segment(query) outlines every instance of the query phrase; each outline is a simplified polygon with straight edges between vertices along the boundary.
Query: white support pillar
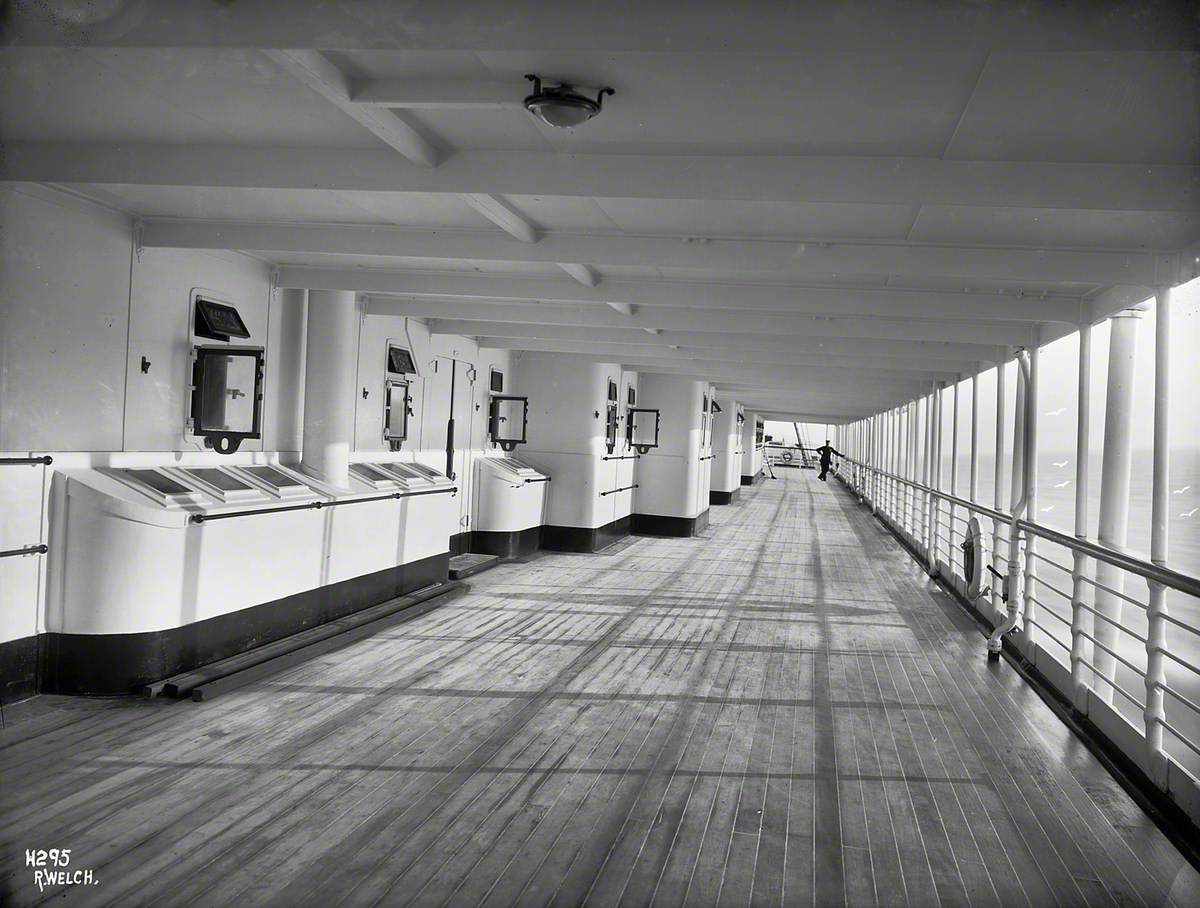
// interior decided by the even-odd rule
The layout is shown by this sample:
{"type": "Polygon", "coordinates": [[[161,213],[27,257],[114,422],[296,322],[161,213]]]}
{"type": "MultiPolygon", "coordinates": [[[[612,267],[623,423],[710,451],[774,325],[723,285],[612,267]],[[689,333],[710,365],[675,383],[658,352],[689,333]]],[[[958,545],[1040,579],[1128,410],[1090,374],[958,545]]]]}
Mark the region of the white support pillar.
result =
{"type": "MultiPolygon", "coordinates": [[[[1007,363],[999,360],[996,364],[997,373],[996,388],[994,468],[993,487],[993,509],[999,511],[1004,509],[1004,500],[1005,420],[1005,380],[1007,363]]],[[[1007,576],[1007,560],[1001,569],[998,562],[998,556],[1010,557],[1005,543],[1004,527],[998,522],[993,520],[993,561],[997,571],[1007,576]]],[[[992,608],[997,615],[1003,612],[1002,589],[999,583],[992,582],[992,608]]]]}
{"type": "MultiPolygon", "coordinates": [[[[951,495],[958,495],[958,460],[959,412],[959,391],[961,380],[956,379],[953,389],[952,410],[952,433],[951,444],[950,485],[949,490],[951,495]]],[[[955,522],[957,510],[952,502],[948,508],[948,535],[949,539],[948,548],[948,560],[953,574],[953,561],[955,529],[955,522]]]]}
{"type": "MultiPolygon", "coordinates": [[[[1170,502],[1169,453],[1171,288],[1161,287],[1156,289],[1155,381],[1153,444],[1153,471],[1150,555],[1154,564],[1166,566],[1169,551],[1168,512],[1170,502]]],[[[1168,612],[1165,586],[1150,580],[1147,622],[1145,696],[1144,718],[1148,760],[1153,780],[1162,787],[1167,786],[1168,764],[1163,742],[1166,717],[1164,695],[1166,680],[1165,649],[1168,612]]]]}
{"type": "MultiPolygon", "coordinates": [[[[1110,318],[1110,340],[1098,534],[1098,541],[1103,545],[1120,550],[1126,547],[1132,458],[1132,399],[1138,323],[1143,315],[1139,310],[1127,309],[1110,318]]],[[[1096,647],[1094,666],[1096,679],[1108,682],[1097,685],[1097,695],[1107,702],[1113,703],[1113,691],[1110,685],[1115,682],[1116,661],[1103,647],[1116,651],[1120,645],[1119,627],[1122,621],[1123,604],[1120,597],[1098,587],[1094,596],[1097,612],[1109,620],[1097,619],[1094,635],[1100,645],[1096,647]]],[[[1124,571],[1102,562],[1097,565],[1097,584],[1120,593],[1124,591],[1124,571]]]]}
{"type": "MultiPolygon", "coordinates": [[[[1031,522],[1037,522],[1037,476],[1038,448],[1037,431],[1039,362],[1040,358],[1040,328],[1036,328],[1037,335],[1030,349],[1029,378],[1026,389],[1025,426],[1025,456],[1022,462],[1024,487],[1027,500],[1026,514],[1031,522]]],[[[1032,656],[1032,646],[1036,643],[1038,629],[1035,625],[1038,613],[1035,597],[1036,593],[1037,562],[1036,557],[1037,537],[1030,533],[1025,542],[1023,595],[1024,619],[1022,626],[1022,636],[1027,655],[1032,656]]]]}
{"type": "Polygon", "coordinates": [[[978,502],[978,408],[979,404],[978,383],[978,372],[970,377],[971,393],[971,417],[969,491],[969,499],[973,502],[978,502]]]}
{"type": "Polygon", "coordinates": [[[355,292],[311,290],[308,294],[305,370],[305,388],[301,469],[307,474],[339,488],[348,488],[348,462],[353,439],[358,323],[355,292]]]}
{"type": "MultiPolygon", "coordinates": [[[[1093,635],[1095,622],[1091,613],[1085,606],[1090,598],[1090,586],[1085,582],[1091,567],[1091,558],[1078,551],[1074,551],[1072,561],[1072,602],[1071,647],[1072,697],[1076,709],[1086,712],[1087,690],[1091,683],[1091,671],[1089,666],[1093,658],[1093,647],[1088,635],[1093,635]]],[[[1089,476],[1091,359],[1091,324],[1085,324],[1080,327],[1077,400],[1077,434],[1076,443],[1074,532],[1075,538],[1086,539],[1088,535],[1089,476]]]]}

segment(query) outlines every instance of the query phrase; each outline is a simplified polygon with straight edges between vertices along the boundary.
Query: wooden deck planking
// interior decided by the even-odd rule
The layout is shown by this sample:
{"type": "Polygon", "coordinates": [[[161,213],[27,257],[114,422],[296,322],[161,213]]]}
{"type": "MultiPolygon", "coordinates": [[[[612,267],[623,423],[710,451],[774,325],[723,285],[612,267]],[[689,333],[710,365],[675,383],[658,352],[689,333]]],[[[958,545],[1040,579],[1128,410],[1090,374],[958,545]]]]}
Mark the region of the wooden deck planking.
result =
{"type": "Polygon", "coordinates": [[[67,904],[758,905],[1183,905],[1197,876],[1120,788],[1007,666],[987,666],[978,629],[847,495],[798,470],[748,490],[740,504],[716,509],[703,539],[637,539],[596,556],[550,555],[474,578],[471,591],[426,616],[211,703],[42,701],[0,736],[0,820],[6,829],[0,887],[5,904],[37,904],[65,893],[38,893],[20,862],[24,847],[73,847],[77,866],[93,868],[102,885],[65,891],[67,904]]]}

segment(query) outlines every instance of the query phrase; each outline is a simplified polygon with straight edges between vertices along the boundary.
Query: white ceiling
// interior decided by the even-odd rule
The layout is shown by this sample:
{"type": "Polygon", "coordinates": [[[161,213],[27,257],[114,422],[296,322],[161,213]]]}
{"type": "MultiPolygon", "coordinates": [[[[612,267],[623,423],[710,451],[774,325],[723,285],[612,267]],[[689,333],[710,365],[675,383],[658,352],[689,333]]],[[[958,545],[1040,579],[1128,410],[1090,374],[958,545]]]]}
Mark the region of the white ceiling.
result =
{"type": "Polygon", "coordinates": [[[849,419],[907,399],[916,389],[1071,329],[1071,320],[1103,317],[1153,284],[1181,282],[1194,274],[1200,240],[1200,13],[1194,2],[1097,0],[1036,4],[680,2],[539,3],[424,3],[257,0],[218,5],[172,0],[94,3],[49,0],[10,11],[0,58],[0,178],[57,184],[145,219],[147,244],[239,249],[281,266],[282,281],[358,290],[384,309],[432,318],[435,330],[476,335],[501,346],[577,352],[715,379],[753,407],[798,418],[849,419]],[[599,118],[572,131],[550,130],[520,108],[528,71],[590,87],[614,86],[599,118]],[[397,98],[415,86],[434,102],[406,110],[354,101],[366,90],[397,98]],[[465,108],[447,103],[469,80],[488,104],[465,108]],[[597,286],[583,286],[558,263],[587,266],[597,286]]]}

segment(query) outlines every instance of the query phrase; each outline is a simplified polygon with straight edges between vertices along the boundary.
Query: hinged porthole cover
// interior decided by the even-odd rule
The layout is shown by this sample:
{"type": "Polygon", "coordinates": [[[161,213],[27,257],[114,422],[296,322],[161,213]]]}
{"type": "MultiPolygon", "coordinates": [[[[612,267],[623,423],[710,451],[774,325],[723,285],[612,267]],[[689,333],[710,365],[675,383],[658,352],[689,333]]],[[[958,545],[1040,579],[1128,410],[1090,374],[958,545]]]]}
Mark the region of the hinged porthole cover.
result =
{"type": "Polygon", "coordinates": [[[659,446],[661,415],[659,409],[641,408],[630,408],[628,412],[627,439],[629,445],[637,450],[639,454],[645,454],[650,450],[659,446]],[[652,435],[649,426],[649,416],[639,419],[639,414],[653,414],[653,424],[652,435]]]}
{"type": "Polygon", "coordinates": [[[383,419],[383,439],[391,451],[398,451],[407,438],[409,423],[409,418],[412,414],[410,392],[410,386],[407,381],[396,379],[387,379],[384,386],[383,419]]]}
{"type": "Polygon", "coordinates": [[[489,406],[489,438],[505,452],[512,452],[519,444],[527,443],[528,409],[528,398],[523,396],[492,395],[489,406]]]}
{"type": "Polygon", "coordinates": [[[243,439],[261,439],[264,367],[264,347],[196,346],[193,350],[193,359],[189,429],[193,435],[203,438],[205,445],[222,454],[231,454],[237,451],[243,439]]]}

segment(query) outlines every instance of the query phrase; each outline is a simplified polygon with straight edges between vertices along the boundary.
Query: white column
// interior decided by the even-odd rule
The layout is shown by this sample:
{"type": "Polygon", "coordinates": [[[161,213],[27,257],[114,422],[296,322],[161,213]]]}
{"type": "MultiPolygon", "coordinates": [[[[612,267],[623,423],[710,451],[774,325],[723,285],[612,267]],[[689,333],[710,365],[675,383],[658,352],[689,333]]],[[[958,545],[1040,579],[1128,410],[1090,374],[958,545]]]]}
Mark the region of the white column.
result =
{"type": "MultiPolygon", "coordinates": [[[[997,372],[996,393],[994,470],[993,489],[993,509],[1000,511],[1004,509],[1003,480],[1005,441],[1005,376],[1007,365],[1003,360],[996,363],[997,372]]],[[[1008,555],[1003,525],[993,520],[993,561],[996,568],[1002,574],[1007,575],[1007,561],[1002,568],[996,556],[1000,554],[1008,555]]],[[[1003,611],[1002,590],[998,582],[992,582],[992,605],[995,612],[999,613],[1003,611]]]]}
{"type": "Polygon", "coordinates": [[[979,403],[978,386],[978,373],[972,375],[970,380],[971,388],[971,425],[970,448],[970,467],[969,480],[970,484],[969,499],[973,502],[978,502],[978,407],[979,403]]]}
{"type": "MultiPolygon", "coordinates": [[[[1170,501],[1169,478],[1169,391],[1171,292],[1169,286],[1156,289],[1156,318],[1152,514],[1150,552],[1152,562],[1165,567],[1168,557],[1168,510],[1170,501]]],[[[1166,717],[1163,691],[1166,683],[1165,649],[1167,616],[1166,589],[1161,583],[1149,581],[1147,642],[1147,670],[1145,678],[1146,697],[1144,712],[1145,731],[1152,778],[1161,786],[1166,786],[1168,769],[1163,739],[1166,717]]]]}
{"type": "MultiPolygon", "coordinates": [[[[1074,534],[1080,540],[1088,537],[1089,462],[1090,430],[1091,345],[1091,324],[1085,324],[1080,327],[1077,400],[1077,435],[1076,446],[1074,534]]],[[[1088,665],[1092,662],[1094,649],[1088,635],[1093,635],[1095,622],[1091,613],[1084,606],[1090,598],[1088,585],[1085,580],[1089,573],[1091,558],[1076,550],[1072,558],[1072,622],[1071,665],[1073,685],[1073,700],[1076,708],[1086,712],[1087,689],[1091,683],[1091,671],[1088,665]]]]}
{"type": "MultiPolygon", "coordinates": [[[[1132,405],[1137,326],[1143,314],[1136,310],[1125,310],[1110,318],[1110,340],[1098,534],[1099,543],[1112,548],[1123,549],[1127,541],[1129,500],[1132,457],[1132,405]]],[[[1098,612],[1119,625],[1122,619],[1122,599],[1098,587],[1095,594],[1095,605],[1098,612]]],[[[1121,593],[1124,589],[1124,571],[1102,562],[1097,565],[1097,583],[1121,593]]],[[[1115,679],[1116,660],[1097,646],[1094,663],[1097,677],[1111,682],[1115,679]]],[[[1119,633],[1111,622],[1097,618],[1095,632],[1097,641],[1115,651],[1119,645],[1119,633]]],[[[1113,702],[1113,692],[1108,684],[1099,684],[1097,694],[1107,702],[1113,702]]]]}
{"type": "MultiPolygon", "coordinates": [[[[957,468],[958,458],[959,414],[960,410],[959,401],[960,396],[959,391],[961,381],[956,379],[953,389],[952,410],[952,420],[950,494],[958,495],[958,472],[957,468]]],[[[953,567],[953,556],[955,544],[955,520],[957,512],[955,505],[951,503],[948,508],[948,535],[949,539],[948,562],[953,567]]]]}
{"type": "Polygon", "coordinates": [[[354,402],[357,353],[357,317],[356,300],[354,292],[313,290],[308,293],[302,457],[301,467],[304,472],[337,487],[348,488],[348,461],[353,438],[354,402]]]}
{"type": "MultiPolygon", "coordinates": [[[[1028,502],[1026,512],[1028,521],[1037,522],[1037,477],[1038,455],[1037,425],[1038,405],[1038,383],[1040,352],[1040,328],[1035,328],[1037,336],[1029,351],[1030,360],[1029,379],[1026,389],[1027,401],[1026,407],[1025,446],[1026,456],[1023,460],[1023,480],[1028,502]]],[[[1037,610],[1035,582],[1038,567],[1036,559],[1037,536],[1030,534],[1026,540],[1024,574],[1024,612],[1025,618],[1022,628],[1023,641],[1029,646],[1036,642],[1038,628],[1031,623],[1037,620],[1037,610]]]]}

